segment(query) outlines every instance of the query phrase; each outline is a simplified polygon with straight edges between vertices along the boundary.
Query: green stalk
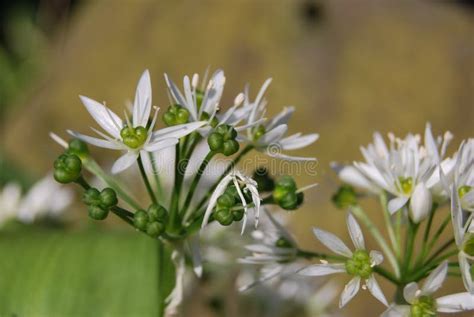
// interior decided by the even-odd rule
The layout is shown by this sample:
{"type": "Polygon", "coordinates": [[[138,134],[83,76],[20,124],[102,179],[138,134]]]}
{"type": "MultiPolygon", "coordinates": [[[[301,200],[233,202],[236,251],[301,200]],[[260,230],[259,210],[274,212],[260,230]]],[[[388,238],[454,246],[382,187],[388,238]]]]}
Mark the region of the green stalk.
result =
{"type": "Polygon", "coordinates": [[[405,275],[409,270],[411,259],[412,258],[416,235],[419,227],[419,224],[413,223],[409,217],[409,219],[408,235],[406,241],[405,254],[404,263],[402,269],[402,274],[405,275]]]}
{"type": "Polygon", "coordinates": [[[140,154],[138,157],[138,164],[140,172],[146,188],[151,199],[154,204],[157,204],[157,200],[154,193],[152,189],[149,181],[144,168],[141,156],[140,154]]]}
{"type": "Polygon", "coordinates": [[[161,198],[162,188],[161,181],[159,176],[158,174],[158,170],[156,165],[155,160],[152,154],[153,153],[148,153],[151,164],[155,182],[158,191],[157,193],[161,198]]]}
{"type": "Polygon", "coordinates": [[[373,223],[360,206],[356,206],[351,208],[351,212],[364,224],[380,246],[385,254],[395,273],[395,275],[398,279],[400,276],[400,268],[396,258],[385,239],[382,235],[378,229],[373,223]]]}
{"type": "Polygon", "coordinates": [[[400,246],[398,243],[395,234],[393,224],[390,218],[390,212],[388,211],[387,204],[387,196],[385,192],[380,195],[380,202],[383,208],[383,214],[391,244],[395,254],[396,255],[399,260],[401,256],[401,254],[400,246]]]}
{"type": "Polygon", "coordinates": [[[172,194],[169,222],[168,221],[169,233],[172,235],[178,235],[179,233],[180,222],[179,207],[180,193],[181,191],[182,177],[180,169],[180,144],[175,145],[175,171],[174,186],[172,194]]]}
{"type": "Polygon", "coordinates": [[[425,230],[423,237],[421,252],[419,254],[415,262],[417,267],[421,263],[427,254],[426,254],[428,250],[427,249],[429,236],[431,229],[434,217],[435,212],[437,208],[437,204],[435,203],[434,202],[426,225],[425,230]]]}
{"type": "MultiPolygon", "coordinates": [[[[429,263],[435,259],[438,256],[442,253],[448,248],[455,243],[455,239],[453,238],[443,244],[426,262],[424,263],[429,263]]],[[[458,252],[458,250],[454,250],[457,252],[458,252]]]]}
{"type": "Polygon", "coordinates": [[[434,236],[431,240],[427,247],[425,252],[425,256],[429,254],[434,246],[437,242],[447,226],[450,222],[451,220],[451,216],[449,212],[445,219],[436,232],[434,236]]]}
{"type": "Polygon", "coordinates": [[[157,271],[157,293],[158,297],[157,299],[158,313],[158,317],[164,317],[165,303],[166,297],[163,280],[164,278],[164,255],[165,257],[164,247],[163,243],[159,240],[157,240],[157,264],[158,262],[157,271]]]}

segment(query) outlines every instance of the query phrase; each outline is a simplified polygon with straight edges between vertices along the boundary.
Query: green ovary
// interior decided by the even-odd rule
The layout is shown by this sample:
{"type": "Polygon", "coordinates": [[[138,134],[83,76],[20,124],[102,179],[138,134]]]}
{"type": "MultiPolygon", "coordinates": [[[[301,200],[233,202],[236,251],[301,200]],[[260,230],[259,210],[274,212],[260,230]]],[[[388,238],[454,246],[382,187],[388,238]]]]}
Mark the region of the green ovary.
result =
{"type": "Polygon", "coordinates": [[[146,128],[139,126],[135,128],[126,126],[121,130],[120,134],[122,138],[124,144],[130,148],[135,149],[139,148],[140,147],[146,142],[148,135],[146,128]]]}
{"type": "Polygon", "coordinates": [[[404,192],[402,193],[407,194],[411,193],[413,186],[413,181],[412,177],[399,177],[399,179],[400,189],[404,192]]]}
{"type": "Polygon", "coordinates": [[[346,261],[345,266],[347,273],[353,276],[358,276],[362,278],[367,279],[371,275],[372,271],[371,261],[370,256],[365,250],[356,250],[353,254],[352,258],[346,261]]]}
{"type": "Polygon", "coordinates": [[[465,185],[460,187],[459,186],[458,191],[459,197],[461,198],[465,197],[463,196],[472,190],[471,189],[474,187],[467,185],[465,185]]]}
{"type": "Polygon", "coordinates": [[[434,299],[432,297],[428,296],[420,296],[420,297],[416,299],[414,303],[411,305],[410,312],[410,316],[413,317],[427,317],[436,316],[436,303],[434,299]]]}
{"type": "Polygon", "coordinates": [[[253,128],[252,127],[253,140],[256,141],[260,139],[266,132],[266,130],[265,126],[261,125],[258,126],[253,128]]]}

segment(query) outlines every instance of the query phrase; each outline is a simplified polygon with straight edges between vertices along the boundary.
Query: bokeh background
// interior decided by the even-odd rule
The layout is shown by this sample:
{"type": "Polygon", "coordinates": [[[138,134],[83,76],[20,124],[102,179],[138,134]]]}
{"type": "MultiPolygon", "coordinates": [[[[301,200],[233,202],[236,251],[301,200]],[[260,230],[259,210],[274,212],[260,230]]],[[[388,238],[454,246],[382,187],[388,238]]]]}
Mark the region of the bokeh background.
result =
{"type": "MultiPolygon", "coordinates": [[[[0,121],[1,127],[0,182],[18,181],[25,188],[49,171],[60,148],[47,137],[50,130],[65,136],[67,128],[85,131],[93,122],[77,98],[80,93],[104,101],[117,111],[132,97],[139,74],[147,67],[151,72],[155,105],[167,107],[163,72],[175,78],[212,68],[224,68],[227,78],[224,99],[230,102],[248,81],[254,95],[267,77],[274,77],[267,95],[271,115],[286,105],[295,105],[297,110],[290,128],[293,132],[317,132],[322,136],[317,143],[297,154],[318,157],[318,176],[298,176],[298,183],[319,182],[318,188],[307,195],[306,206],[291,216],[291,225],[299,241],[307,248],[321,248],[312,237],[310,227],[317,226],[334,231],[347,238],[343,212],[330,205],[330,197],[339,184],[329,165],[331,161],[349,162],[361,158],[359,147],[369,142],[375,130],[403,135],[409,132],[422,133],[426,122],[431,122],[436,135],[449,129],[455,136],[451,153],[461,140],[474,134],[474,4],[470,1],[324,1],[298,0],[168,1],[124,0],[114,1],[21,0],[0,2],[0,121]]],[[[144,236],[138,235],[116,223],[97,225],[88,220],[83,207],[78,205],[70,208],[66,216],[71,224],[67,230],[36,228],[3,230],[0,234],[0,315],[17,313],[21,316],[79,316],[88,314],[118,316],[152,316],[154,312],[154,247],[144,236]]],[[[231,311],[224,309],[205,286],[195,288],[194,300],[185,302],[187,314],[203,316],[238,316],[236,307],[241,301],[234,292],[224,295],[233,302],[231,311]]],[[[383,309],[373,298],[359,295],[342,313],[348,316],[374,316],[383,309]]],[[[105,162],[113,158],[113,151],[93,151],[105,162]]],[[[460,283],[453,283],[446,291],[460,289],[460,283]]]]}

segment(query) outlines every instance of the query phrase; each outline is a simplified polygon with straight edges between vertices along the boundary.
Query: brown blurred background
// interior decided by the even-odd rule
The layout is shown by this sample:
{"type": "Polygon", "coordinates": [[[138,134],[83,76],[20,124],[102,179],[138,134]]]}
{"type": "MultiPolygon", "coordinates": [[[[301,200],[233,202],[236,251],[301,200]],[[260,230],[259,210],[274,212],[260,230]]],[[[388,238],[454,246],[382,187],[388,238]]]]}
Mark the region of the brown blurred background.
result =
{"type": "MultiPolygon", "coordinates": [[[[297,111],[289,129],[293,132],[320,132],[321,140],[298,154],[318,157],[318,177],[299,177],[300,184],[319,182],[319,187],[308,195],[306,206],[293,215],[293,228],[304,246],[321,248],[312,237],[310,227],[317,226],[337,232],[347,238],[343,213],[330,205],[330,197],[339,184],[329,166],[330,161],[350,162],[361,158],[358,146],[367,144],[375,130],[403,135],[408,132],[422,133],[426,122],[432,122],[435,135],[450,129],[455,136],[451,151],[455,149],[461,140],[474,134],[474,5],[468,1],[309,1],[236,0],[232,1],[179,1],[111,0],[107,1],[39,1],[35,8],[35,23],[30,29],[24,25],[15,31],[5,27],[1,35],[7,57],[27,50],[7,69],[15,75],[2,80],[2,149],[3,163],[25,170],[32,175],[45,174],[60,149],[47,137],[50,130],[65,136],[64,130],[71,128],[84,132],[94,123],[77,98],[80,93],[106,102],[120,112],[126,100],[133,98],[136,81],[145,68],[151,69],[154,104],[167,107],[163,73],[168,72],[178,83],[184,74],[203,73],[207,66],[224,69],[227,78],[224,99],[230,102],[248,81],[254,97],[266,77],[274,77],[267,95],[270,113],[274,114],[286,105],[296,105],[297,111]]],[[[345,311],[348,316],[373,316],[383,308],[369,296],[358,296],[345,311]]],[[[0,60],[3,76],[7,73],[4,60],[0,60]]],[[[99,152],[113,158],[114,152],[99,152]]],[[[4,22],[10,16],[2,16],[4,22]]]]}

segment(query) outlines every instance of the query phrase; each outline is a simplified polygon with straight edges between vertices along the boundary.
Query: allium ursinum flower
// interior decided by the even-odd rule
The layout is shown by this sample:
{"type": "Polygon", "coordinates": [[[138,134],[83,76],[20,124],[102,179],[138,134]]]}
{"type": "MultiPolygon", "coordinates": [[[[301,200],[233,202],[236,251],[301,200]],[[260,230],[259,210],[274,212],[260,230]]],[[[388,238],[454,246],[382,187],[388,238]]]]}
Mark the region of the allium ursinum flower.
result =
{"type": "Polygon", "coordinates": [[[467,290],[474,295],[474,225],[473,219],[474,205],[474,139],[469,139],[461,144],[460,149],[457,155],[453,181],[451,185],[451,213],[454,233],[456,244],[460,251],[458,257],[464,284],[467,290]]]}
{"type": "Polygon", "coordinates": [[[241,135],[240,139],[245,142],[250,144],[260,151],[264,152],[273,157],[289,160],[300,161],[308,161],[315,160],[314,158],[300,157],[285,155],[280,151],[301,149],[313,143],[319,138],[318,134],[312,134],[302,135],[302,133],[297,133],[289,136],[285,136],[288,130],[288,123],[295,109],[294,107],[286,107],[277,115],[264,123],[259,124],[263,119],[266,113],[266,101],[264,98],[264,94],[272,79],[267,79],[262,86],[255,100],[252,103],[249,98],[248,85],[245,90],[245,95],[244,108],[251,106],[252,109],[247,119],[247,123],[248,127],[246,133],[241,135]]]}
{"type": "Polygon", "coordinates": [[[15,218],[21,222],[26,223],[30,223],[42,217],[57,217],[71,204],[73,197],[72,191],[63,187],[54,180],[50,173],[32,186],[22,197],[20,186],[14,183],[7,184],[3,189],[0,195],[0,224],[10,219],[15,218]]]}
{"type": "MultiPolygon", "coordinates": [[[[206,226],[209,221],[210,217],[214,212],[214,218],[225,208],[214,211],[215,207],[219,207],[220,199],[224,200],[221,197],[225,195],[225,200],[231,195],[225,192],[231,184],[234,187],[243,207],[243,218],[242,233],[244,232],[247,221],[248,213],[249,208],[254,210],[255,226],[259,225],[258,224],[261,198],[257,189],[257,183],[251,178],[234,169],[222,179],[219,183],[209,199],[207,208],[204,214],[204,218],[202,222],[202,228],[206,226]],[[251,202],[248,203],[245,197],[245,193],[251,196],[251,202]],[[251,207],[247,206],[251,203],[251,207]]],[[[226,216],[229,215],[229,217],[235,216],[232,212],[228,213],[226,209],[226,216]]],[[[223,207],[227,207],[225,203],[223,207]]]]}
{"type": "Polygon", "coordinates": [[[343,180],[352,185],[378,194],[384,190],[394,196],[388,203],[388,210],[393,213],[409,204],[410,217],[416,224],[424,219],[430,212],[432,205],[432,194],[428,187],[427,182],[435,171],[445,153],[447,145],[451,139],[451,135],[448,131],[443,138],[434,139],[430,125],[426,124],[424,139],[424,145],[420,145],[421,135],[408,134],[404,139],[396,138],[393,134],[389,134],[390,143],[388,147],[379,132],[374,134],[374,142],[366,147],[362,147],[361,150],[366,162],[355,162],[353,167],[337,167],[337,171],[343,180]]]}
{"type": "Polygon", "coordinates": [[[183,121],[195,122],[206,121],[207,124],[197,130],[203,136],[207,136],[212,129],[218,125],[226,124],[232,126],[238,131],[246,128],[246,126],[240,127],[236,127],[240,122],[247,117],[251,107],[241,107],[244,97],[242,93],[238,94],[234,100],[234,105],[224,112],[220,113],[220,104],[225,82],[224,72],[219,69],[212,76],[206,86],[207,71],[202,82],[202,87],[199,88],[199,74],[194,74],[191,79],[186,75],[183,80],[183,94],[173,81],[165,73],[165,78],[172,100],[175,104],[174,106],[177,111],[182,113],[183,121]]]}
{"type": "Polygon", "coordinates": [[[362,231],[359,225],[351,213],[348,213],[347,220],[347,224],[351,239],[356,249],[353,253],[336,235],[320,229],[314,229],[314,233],[317,239],[332,251],[347,259],[342,263],[328,263],[325,261],[320,264],[311,265],[301,270],[299,274],[310,276],[324,276],[337,273],[346,273],[353,277],[345,287],[340,298],[339,307],[345,306],[358,292],[360,288],[361,280],[365,280],[365,285],[373,296],[385,305],[388,306],[386,299],[375,278],[373,272],[373,268],[383,262],[383,255],[377,251],[372,251],[368,252],[365,247],[365,243],[362,231]]]}
{"type": "Polygon", "coordinates": [[[107,134],[101,132],[93,128],[91,129],[104,139],[84,135],[73,131],[68,131],[71,135],[88,143],[99,147],[127,152],[112,165],[112,173],[118,173],[130,167],[138,158],[140,154],[158,151],[178,143],[180,138],[189,134],[204,124],[204,122],[194,122],[190,124],[177,125],[159,130],[153,132],[159,108],[156,108],[155,114],[150,124],[149,122],[152,105],[152,96],[150,76],[147,69],[142,75],[138,83],[133,107],[131,121],[127,115],[125,121],[104,105],[87,97],[80,96],[82,102],[95,121],[102,127],[107,134]]]}
{"type": "Polygon", "coordinates": [[[474,296],[466,292],[462,293],[453,294],[436,298],[432,295],[440,289],[448,273],[448,262],[444,261],[434,270],[430,273],[420,290],[416,282],[409,283],[404,287],[403,294],[405,299],[409,305],[393,305],[386,311],[382,315],[382,317],[422,317],[437,316],[437,313],[455,313],[474,309],[474,296]]]}

